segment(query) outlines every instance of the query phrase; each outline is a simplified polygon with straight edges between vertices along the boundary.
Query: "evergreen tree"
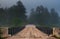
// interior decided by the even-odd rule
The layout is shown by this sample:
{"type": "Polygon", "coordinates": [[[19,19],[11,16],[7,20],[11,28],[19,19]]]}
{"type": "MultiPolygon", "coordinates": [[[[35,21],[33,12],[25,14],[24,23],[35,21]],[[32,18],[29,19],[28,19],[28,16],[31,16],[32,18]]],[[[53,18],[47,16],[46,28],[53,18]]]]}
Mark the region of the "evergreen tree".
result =
{"type": "Polygon", "coordinates": [[[58,13],[54,10],[56,9],[51,9],[51,19],[50,17],[51,21],[51,24],[58,24],[59,22],[59,18],[58,13]]]}
{"type": "Polygon", "coordinates": [[[44,7],[41,5],[42,6],[38,6],[36,9],[36,11],[34,11],[34,15],[32,12],[30,16],[31,18],[32,19],[34,19],[31,21],[35,24],[43,24],[44,21],[43,16],[44,11],[44,7]],[[33,16],[31,16],[31,15],[32,15],[33,16]],[[33,18],[32,18],[32,17],[33,17],[33,18]]]}
{"type": "Polygon", "coordinates": [[[14,5],[13,6],[9,8],[8,12],[9,11],[9,16],[10,16],[10,19],[12,22],[15,22],[16,25],[18,25],[19,23],[26,21],[26,15],[25,14],[26,13],[26,10],[23,4],[22,3],[21,1],[19,1],[17,2],[17,5],[14,5]],[[18,20],[20,20],[19,22],[18,20]],[[16,23],[15,21],[17,21],[16,23]],[[15,20],[15,21],[14,20],[15,20]]]}
{"type": "Polygon", "coordinates": [[[32,24],[33,22],[34,24],[36,20],[35,17],[35,13],[34,9],[31,9],[31,11],[30,16],[28,20],[30,21],[28,22],[32,24]]]}
{"type": "Polygon", "coordinates": [[[42,6],[37,6],[36,10],[32,10],[31,13],[30,18],[30,22],[36,24],[44,25],[57,24],[59,23],[59,17],[57,12],[53,9],[52,8],[50,13],[47,8],[45,8],[41,5],[42,6]]]}
{"type": "Polygon", "coordinates": [[[45,22],[44,23],[48,25],[50,22],[50,14],[47,8],[45,8],[44,11],[44,17],[43,17],[45,22]]]}
{"type": "Polygon", "coordinates": [[[39,9],[39,13],[38,13],[36,18],[37,18],[38,21],[36,22],[39,24],[44,24],[44,17],[43,19],[44,15],[43,17],[44,13],[44,8],[41,4],[41,6],[38,6],[40,7],[36,9],[39,9]]]}
{"type": "Polygon", "coordinates": [[[0,24],[4,24],[5,20],[6,22],[5,17],[5,10],[2,8],[0,8],[0,24]]]}

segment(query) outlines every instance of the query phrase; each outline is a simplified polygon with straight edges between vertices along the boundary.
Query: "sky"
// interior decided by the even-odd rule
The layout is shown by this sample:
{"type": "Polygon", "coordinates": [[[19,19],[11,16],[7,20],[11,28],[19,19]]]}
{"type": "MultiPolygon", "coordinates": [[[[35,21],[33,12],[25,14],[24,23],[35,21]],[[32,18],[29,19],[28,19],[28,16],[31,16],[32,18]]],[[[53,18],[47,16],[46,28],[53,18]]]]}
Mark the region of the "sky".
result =
{"type": "MultiPolygon", "coordinates": [[[[29,15],[30,11],[32,8],[36,8],[38,6],[43,5],[43,6],[48,8],[50,11],[51,8],[55,8],[55,9],[58,13],[60,17],[60,0],[21,0],[21,1],[26,8],[27,12],[27,15],[29,15]]],[[[17,4],[15,3],[19,0],[0,0],[1,7],[9,7],[15,4],[17,4]]]]}

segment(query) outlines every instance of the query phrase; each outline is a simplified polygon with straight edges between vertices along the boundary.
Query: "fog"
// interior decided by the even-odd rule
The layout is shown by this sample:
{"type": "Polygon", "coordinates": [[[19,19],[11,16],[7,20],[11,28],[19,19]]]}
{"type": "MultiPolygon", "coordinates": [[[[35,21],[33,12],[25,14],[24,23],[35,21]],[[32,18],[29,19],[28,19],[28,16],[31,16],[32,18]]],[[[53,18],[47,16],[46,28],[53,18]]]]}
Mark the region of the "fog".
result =
{"type": "MultiPolygon", "coordinates": [[[[27,15],[29,15],[29,13],[32,8],[36,8],[37,6],[42,5],[46,7],[50,10],[51,8],[55,8],[55,9],[59,14],[60,16],[60,0],[21,0],[26,8],[27,10],[27,15]]],[[[15,3],[19,0],[0,0],[0,6],[3,7],[9,7],[15,4],[17,4],[15,3]]]]}

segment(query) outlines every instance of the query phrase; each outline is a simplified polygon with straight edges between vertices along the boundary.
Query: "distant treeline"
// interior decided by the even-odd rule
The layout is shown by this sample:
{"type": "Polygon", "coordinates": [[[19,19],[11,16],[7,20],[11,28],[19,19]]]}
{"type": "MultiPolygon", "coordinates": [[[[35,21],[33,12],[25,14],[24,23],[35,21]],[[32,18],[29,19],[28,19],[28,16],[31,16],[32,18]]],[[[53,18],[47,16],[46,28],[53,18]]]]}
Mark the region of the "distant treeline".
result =
{"type": "Polygon", "coordinates": [[[46,25],[54,25],[59,24],[59,16],[56,10],[53,8],[49,11],[48,8],[41,5],[42,6],[37,6],[35,9],[31,9],[31,11],[30,16],[28,20],[30,21],[28,22],[32,24],[33,22],[33,24],[46,25]]]}
{"type": "Polygon", "coordinates": [[[3,25],[14,25],[15,26],[20,25],[26,21],[26,14],[25,16],[26,10],[22,2],[20,1],[19,0],[16,4],[8,8],[7,7],[5,8],[0,8],[0,24],[3,25]]]}
{"type": "Polygon", "coordinates": [[[59,16],[56,10],[53,8],[49,11],[48,8],[41,5],[36,7],[35,9],[31,9],[30,16],[27,20],[26,12],[27,13],[26,9],[21,1],[18,1],[16,4],[8,8],[7,7],[5,8],[0,8],[0,25],[10,25],[19,26],[25,24],[30,24],[28,23],[33,24],[46,25],[55,25],[59,24],[59,20],[60,22],[59,17],[59,16]]]}

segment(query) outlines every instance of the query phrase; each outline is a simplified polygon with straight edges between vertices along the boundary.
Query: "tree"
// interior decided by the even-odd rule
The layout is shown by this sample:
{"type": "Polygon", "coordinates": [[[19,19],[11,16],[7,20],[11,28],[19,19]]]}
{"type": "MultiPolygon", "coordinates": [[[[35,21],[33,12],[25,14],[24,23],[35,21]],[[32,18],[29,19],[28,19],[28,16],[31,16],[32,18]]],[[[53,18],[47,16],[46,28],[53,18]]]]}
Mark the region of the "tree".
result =
{"type": "Polygon", "coordinates": [[[44,12],[44,8],[41,4],[41,6],[39,6],[39,9],[37,6],[36,11],[37,15],[36,13],[36,19],[38,20],[37,23],[40,24],[44,24],[44,17],[43,19],[44,15],[43,17],[44,12]]]}
{"type": "MultiPolygon", "coordinates": [[[[21,20],[23,23],[26,20],[26,16],[25,13],[26,13],[26,10],[24,6],[21,1],[18,1],[16,5],[14,5],[7,10],[9,11],[10,20],[12,21],[12,20],[16,20],[18,22],[18,20],[19,20],[19,23],[21,20]],[[19,19],[17,20],[17,19],[19,19]]],[[[18,25],[18,24],[15,24],[18,25]]],[[[15,22],[15,21],[14,22],[15,22]]]]}
{"type": "Polygon", "coordinates": [[[5,20],[5,16],[6,14],[4,9],[2,8],[0,8],[0,24],[5,24],[3,23],[7,20],[5,20]]]}
{"type": "Polygon", "coordinates": [[[45,24],[49,24],[50,22],[50,14],[47,8],[45,8],[44,11],[44,17],[43,17],[45,21],[45,24]]]}
{"type": "Polygon", "coordinates": [[[51,24],[58,24],[59,22],[59,18],[58,13],[54,10],[56,9],[51,9],[51,19],[50,17],[51,21],[51,24]]]}
{"type": "Polygon", "coordinates": [[[54,10],[56,9],[51,9],[51,12],[49,12],[48,8],[46,8],[41,5],[42,6],[37,6],[36,10],[32,10],[31,13],[30,18],[29,18],[31,23],[36,24],[44,25],[57,24],[59,23],[59,18],[58,13],[54,10]]]}
{"type": "Polygon", "coordinates": [[[41,6],[38,6],[34,12],[33,14],[33,9],[30,16],[30,19],[34,19],[31,21],[35,24],[43,24],[44,22],[43,13],[44,15],[44,8],[41,4],[41,6]]]}
{"type": "Polygon", "coordinates": [[[35,22],[33,21],[36,21],[35,17],[35,13],[34,9],[31,9],[31,11],[30,16],[28,20],[29,20],[29,24],[30,22],[31,24],[35,22]]]}

